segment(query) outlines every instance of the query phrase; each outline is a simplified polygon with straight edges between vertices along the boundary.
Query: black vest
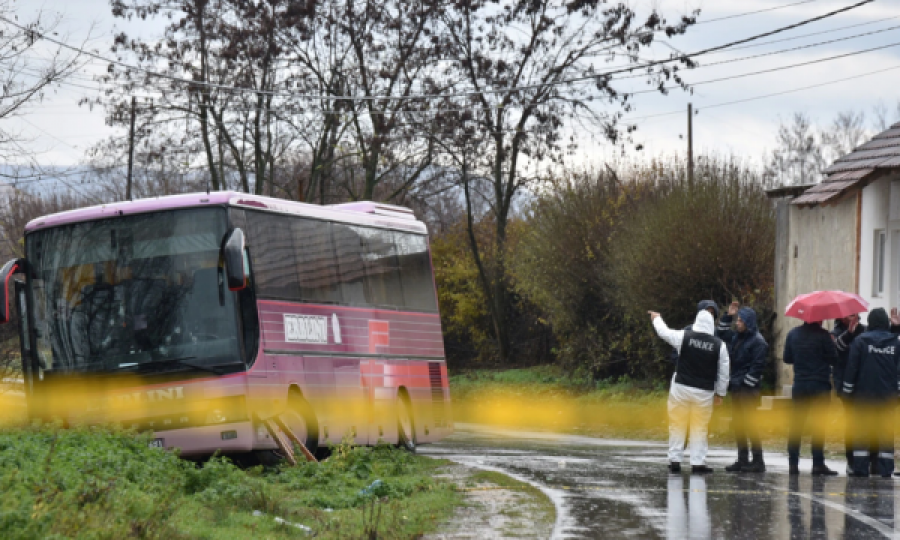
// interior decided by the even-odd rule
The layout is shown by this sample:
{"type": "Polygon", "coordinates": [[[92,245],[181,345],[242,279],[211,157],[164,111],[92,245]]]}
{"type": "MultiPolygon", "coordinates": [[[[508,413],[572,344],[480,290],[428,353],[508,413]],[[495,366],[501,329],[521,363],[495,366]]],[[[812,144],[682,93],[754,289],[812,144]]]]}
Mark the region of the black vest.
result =
{"type": "Polygon", "coordinates": [[[683,385],[708,390],[714,390],[718,374],[718,364],[722,343],[720,339],[711,335],[695,332],[691,330],[685,330],[677,368],[676,382],[683,385]]]}

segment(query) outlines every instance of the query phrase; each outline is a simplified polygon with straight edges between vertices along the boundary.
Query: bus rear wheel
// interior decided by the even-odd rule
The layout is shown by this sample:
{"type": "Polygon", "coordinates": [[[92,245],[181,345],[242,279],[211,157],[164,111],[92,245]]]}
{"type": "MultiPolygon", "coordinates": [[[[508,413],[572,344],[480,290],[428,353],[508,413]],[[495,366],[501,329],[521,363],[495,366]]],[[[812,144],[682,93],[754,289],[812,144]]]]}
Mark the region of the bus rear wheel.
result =
{"type": "Polygon", "coordinates": [[[417,445],[414,418],[412,408],[407,394],[401,394],[398,398],[398,446],[402,447],[411,452],[416,452],[417,445]]]}

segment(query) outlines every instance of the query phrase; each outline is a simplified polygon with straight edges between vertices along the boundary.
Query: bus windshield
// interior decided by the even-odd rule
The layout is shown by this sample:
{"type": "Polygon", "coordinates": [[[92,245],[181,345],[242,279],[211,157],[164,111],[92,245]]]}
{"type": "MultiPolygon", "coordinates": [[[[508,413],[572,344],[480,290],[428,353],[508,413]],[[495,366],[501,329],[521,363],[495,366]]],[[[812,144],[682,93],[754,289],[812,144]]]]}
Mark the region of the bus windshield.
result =
{"type": "Polygon", "coordinates": [[[240,354],[234,295],[224,286],[219,264],[220,245],[227,228],[226,213],[222,207],[161,212],[66,225],[28,234],[25,248],[33,270],[29,280],[33,292],[38,368],[45,374],[94,371],[154,373],[189,370],[222,373],[245,369],[240,354]]]}

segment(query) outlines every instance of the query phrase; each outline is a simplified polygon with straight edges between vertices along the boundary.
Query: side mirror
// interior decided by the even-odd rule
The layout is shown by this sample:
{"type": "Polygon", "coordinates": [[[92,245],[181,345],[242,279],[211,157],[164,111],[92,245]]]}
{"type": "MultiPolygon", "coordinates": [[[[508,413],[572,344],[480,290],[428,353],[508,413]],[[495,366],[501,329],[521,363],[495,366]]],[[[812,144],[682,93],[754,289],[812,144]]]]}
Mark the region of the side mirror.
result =
{"type": "Polygon", "coordinates": [[[238,291],[246,288],[249,284],[249,272],[245,262],[245,240],[243,231],[239,228],[235,228],[228,235],[223,245],[223,258],[227,284],[230,291],[238,291]]]}
{"type": "Polygon", "coordinates": [[[14,273],[25,272],[25,259],[13,259],[5,264],[0,270],[0,278],[3,282],[2,293],[0,293],[0,324],[5,324],[11,321],[11,315],[9,299],[9,281],[14,273]]]}

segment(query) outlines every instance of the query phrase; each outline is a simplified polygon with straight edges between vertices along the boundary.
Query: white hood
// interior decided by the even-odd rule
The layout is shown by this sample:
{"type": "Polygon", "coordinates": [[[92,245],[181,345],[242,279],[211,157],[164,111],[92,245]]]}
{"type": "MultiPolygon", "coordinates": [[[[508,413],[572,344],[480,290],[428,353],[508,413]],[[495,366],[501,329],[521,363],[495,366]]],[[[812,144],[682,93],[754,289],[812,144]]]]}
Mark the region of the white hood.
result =
{"type": "Polygon", "coordinates": [[[713,316],[705,309],[698,312],[694,323],[692,327],[693,331],[696,332],[710,335],[714,335],[715,330],[713,316]]]}

